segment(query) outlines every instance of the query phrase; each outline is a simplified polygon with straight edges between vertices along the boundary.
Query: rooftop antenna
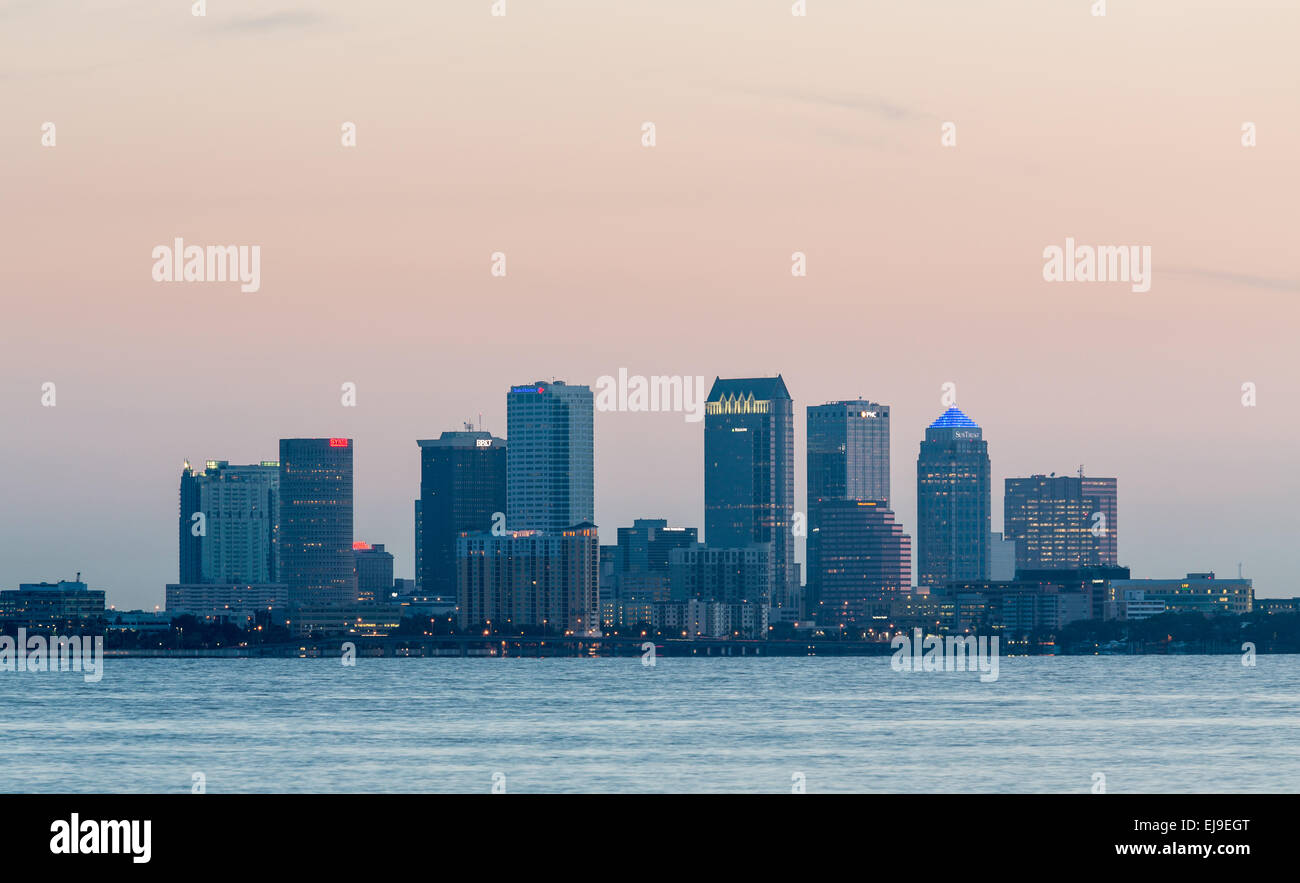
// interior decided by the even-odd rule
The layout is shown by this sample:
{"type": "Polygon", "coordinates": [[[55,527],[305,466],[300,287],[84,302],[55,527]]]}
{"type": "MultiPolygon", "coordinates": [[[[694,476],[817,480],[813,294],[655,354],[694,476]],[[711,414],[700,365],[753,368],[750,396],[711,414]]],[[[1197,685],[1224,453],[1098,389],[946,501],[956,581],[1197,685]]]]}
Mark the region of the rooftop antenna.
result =
{"type": "Polygon", "coordinates": [[[1084,466],[1081,464],[1078,468],[1078,477],[1082,479],[1084,476],[1084,466]]]}
{"type": "Polygon", "coordinates": [[[464,421],[463,424],[465,431],[473,431],[474,429],[472,422],[468,421],[464,421]]]}
{"type": "Polygon", "coordinates": [[[478,412],[478,425],[480,430],[482,430],[483,424],[482,412],[478,412]]]}
{"type": "Polygon", "coordinates": [[[1240,561],[1238,564],[1238,579],[1243,579],[1243,565],[1240,561]]]}

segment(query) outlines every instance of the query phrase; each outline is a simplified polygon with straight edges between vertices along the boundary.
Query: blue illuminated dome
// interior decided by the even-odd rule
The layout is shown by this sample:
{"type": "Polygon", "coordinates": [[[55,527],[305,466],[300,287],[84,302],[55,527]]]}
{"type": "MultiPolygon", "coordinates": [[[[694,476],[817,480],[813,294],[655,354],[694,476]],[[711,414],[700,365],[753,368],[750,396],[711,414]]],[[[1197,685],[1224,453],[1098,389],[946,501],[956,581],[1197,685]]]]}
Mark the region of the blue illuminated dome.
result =
{"type": "Polygon", "coordinates": [[[956,407],[951,407],[946,411],[935,421],[930,426],[930,428],[979,428],[977,424],[968,417],[956,407]]]}

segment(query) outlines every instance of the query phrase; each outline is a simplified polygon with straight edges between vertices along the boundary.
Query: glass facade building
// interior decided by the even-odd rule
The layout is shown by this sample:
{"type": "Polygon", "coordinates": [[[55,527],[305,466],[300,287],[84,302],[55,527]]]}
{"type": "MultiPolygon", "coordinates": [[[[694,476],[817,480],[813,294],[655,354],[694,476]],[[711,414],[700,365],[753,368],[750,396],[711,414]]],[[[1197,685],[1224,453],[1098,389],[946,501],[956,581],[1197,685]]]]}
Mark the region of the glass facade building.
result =
{"type": "Polygon", "coordinates": [[[771,606],[798,614],[799,589],[792,537],[794,499],[793,460],[793,404],[781,375],[773,378],[716,379],[706,402],[704,455],[705,541],[712,549],[743,548],[759,543],[771,546],[771,606]]]}
{"type": "Polygon", "coordinates": [[[594,397],[589,387],[568,385],[562,381],[540,382],[511,387],[507,397],[507,527],[513,530],[537,530],[560,531],[574,524],[594,521],[594,397]]]}
{"type": "MultiPolygon", "coordinates": [[[[819,510],[821,502],[852,500],[875,501],[888,510],[890,495],[890,407],[860,399],[833,402],[807,407],[807,522],[805,612],[814,618],[819,606],[821,569],[818,559],[820,542],[825,533],[820,528],[819,510]]],[[[850,525],[842,520],[835,525],[836,530],[850,525]]]]}
{"type": "Polygon", "coordinates": [[[1077,569],[1083,567],[1118,566],[1117,482],[1116,478],[1090,478],[1082,476],[1033,475],[1027,478],[1006,478],[1004,501],[1004,534],[1016,542],[1016,570],[1077,569]]]}
{"type": "Polygon", "coordinates": [[[357,584],[353,548],[353,441],[347,438],[295,438],[280,440],[280,542],[281,582],[288,585],[290,606],[349,604],[357,601],[357,584]]]}
{"type": "Polygon", "coordinates": [[[989,537],[991,530],[991,468],[987,444],[982,435],[982,429],[954,406],[949,409],[927,428],[917,461],[917,577],[919,586],[944,586],[950,582],[988,579],[989,537]]]}
{"type": "Polygon", "coordinates": [[[816,574],[810,568],[808,584],[817,586],[816,595],[810,595],[810,615],[820,624],[846,624],[870,620],[869,599],[888,592],[905,592],[911,589],[911,540],[883,502],[860,500],[822,500],[818,526],[809,532],[810,547],[815,542],[818,549],[816,574]]]}
{"type": "Polygon", "coordinates": [[[421,460],[421,496],[417,504],[418,581],[422,592],[433,597],[449,599],[456,597],[456,543],[460,533],[490,531],[495,513],[505,513],[507,502],[507,442],[484,431],[442,432],[437,440],[418,440],[421,460]]]}

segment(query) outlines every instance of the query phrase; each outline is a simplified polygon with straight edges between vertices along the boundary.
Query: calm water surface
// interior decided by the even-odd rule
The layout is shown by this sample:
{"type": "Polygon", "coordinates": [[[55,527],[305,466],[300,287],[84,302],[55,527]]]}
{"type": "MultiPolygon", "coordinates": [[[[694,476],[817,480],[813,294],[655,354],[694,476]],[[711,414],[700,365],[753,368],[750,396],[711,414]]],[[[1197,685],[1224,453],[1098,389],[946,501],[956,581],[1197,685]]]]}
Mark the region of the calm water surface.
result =
{"type": "Polygon", "coordinates": [[[188,792],[193,772],[203,772],[209,791],[488,792],[498,771],[510,792],[789,791],[794,773],[803,773],[808,792],[1087,792],[1095,772],[1105,773],[1108,791],[1300,791],[1300,656],[1259,656],[1256,668],[1243,667],[1238,656],[1164,657],[1003,658],[998,681],[983,685],[973,673],[895,673],[886,658],[660,658],[652,669],[638,659],[361,659],[350,669],[336,659],[242,660],[108,659],[103,681],[86,685],[78,673],[0,673],[0,791],[188,792]]]}

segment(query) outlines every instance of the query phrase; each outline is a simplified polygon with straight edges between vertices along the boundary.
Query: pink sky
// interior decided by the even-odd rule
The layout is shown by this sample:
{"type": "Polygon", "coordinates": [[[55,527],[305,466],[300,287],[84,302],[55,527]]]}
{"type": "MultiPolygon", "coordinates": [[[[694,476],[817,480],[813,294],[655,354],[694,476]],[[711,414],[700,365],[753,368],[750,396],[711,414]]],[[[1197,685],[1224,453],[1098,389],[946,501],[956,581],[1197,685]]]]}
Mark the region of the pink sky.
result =
{"type": "MultiPolygon", "coordinates": [[[[591,385],[604,373],[743,376],[782,372],[796,404],[797,509],[803,509],[803,405],[860,395],[892,405],[894,508],[914,535],[916,449],[947,381],[990,442],[997,530],[1004,476],[1077,469],[1119,477],[1121,559],[1139,577],[1244,569],[1262,596],[1300,595],[1295,439],[1300,430],[1296,248],[1300,75],[1293,53],[1300,11],[1286,0],[1116,2],[1098,19],[1087,0],[873,3],[810,0],[807,18],[791,17],[787,0],[509,1],[507,17],[492,18],[489,3],[263,3],[210,0],[207,18],[191,17],[187,3],[43,1],[0,5],[1,408],[0,587],[82,574],[120,607],[153,606],[176,575],[176,492],[182,459],[273,460],[282,435],[356,438],[357,538],[389,544],[401,576],[413,575],[412,501],[418,492],[418,439],[482,416],[501,435],[508,385],[553,377],[591,385]],[[242,295],[236,284],[154,284],[150,251],[179,235],[189,243],[261,245],[262,290],[242,295]],[[1152,246],[1155,282],[1144,295],[1123,284],[1044,283],[1042,250],[1070,236],[1081,243],[1152,246]],[[509,277],[489,275],[491,252],[507,253],[509,277]],[[791,252],[808,254],[808,277],[790,276],[791,252]],[[339,405],[344,381],[358,384],[358,408],[339,405]],[[340,146],[342,122],[358,124],[358,147],[340,146]],[[940,147],[942,122],[957,123],[957,147],[940,147]],[[640,147],[642,122],[656,123],[657,147],[640,147]],[[57,407],[39,405],[44,381],[57,383],[57,407]],[[1241,407],[1244,381],[1257,383],[1258,407],[1241,407]],[[1258,147],[1240,146],[1244,121],[1257,124],[1258,147]],[[57,147],[40,145],[42,122],[57,124],[57,147]]],[[[637,516],[702,527],[702,428],[673,413],[596,415],[596,516],[606,540],[637,516]]]]}

